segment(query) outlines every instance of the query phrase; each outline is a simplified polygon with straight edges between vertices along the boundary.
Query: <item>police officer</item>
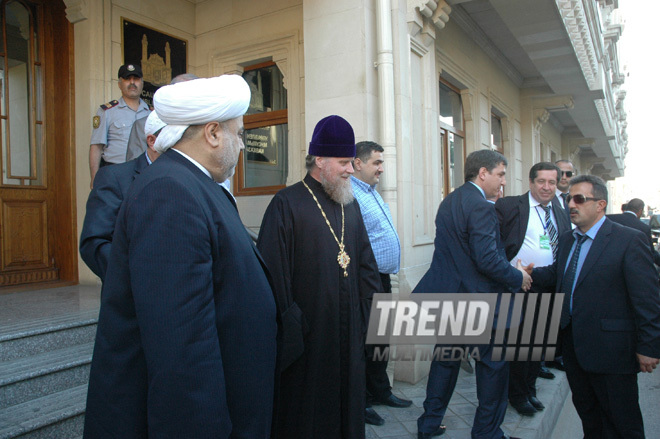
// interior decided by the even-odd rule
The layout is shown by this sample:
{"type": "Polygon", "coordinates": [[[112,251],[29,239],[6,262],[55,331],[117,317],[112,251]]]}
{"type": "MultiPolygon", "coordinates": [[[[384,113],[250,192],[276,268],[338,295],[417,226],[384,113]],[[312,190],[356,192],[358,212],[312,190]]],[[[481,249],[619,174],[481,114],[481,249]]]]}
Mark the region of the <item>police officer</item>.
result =
{"type": "Polygon", "coordinates": [[[93,120],[93,128],[90,144],[89,166],[90,164],[91,186],[99,168],[106,165],[121,163],[125,161],[128,139],[132,125],[137,119],[147,116],[150,111],[149,107],[140,97],[143,86],[142,72],[139,65],[127,64],[120,67],[118,73],[118,85],[122,95],[121,99],[111,101],[101,106],[93,120]]]}

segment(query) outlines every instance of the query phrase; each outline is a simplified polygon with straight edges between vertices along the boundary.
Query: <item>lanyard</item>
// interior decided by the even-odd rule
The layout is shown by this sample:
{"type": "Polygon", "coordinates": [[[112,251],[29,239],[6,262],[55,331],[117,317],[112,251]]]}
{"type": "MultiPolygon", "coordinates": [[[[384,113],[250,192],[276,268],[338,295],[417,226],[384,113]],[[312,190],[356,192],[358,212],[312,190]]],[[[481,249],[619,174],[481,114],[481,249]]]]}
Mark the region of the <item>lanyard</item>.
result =
{"type": "MultiPolygon", "coordinates": [[[[538,210],[539,205],[537,205],[536,207],[535,205],[535,210],[544,230],[544,234],[547,235],[548,235],[547,228],[547,223],[542,219],[538,210]]],[[[551,217],[550,220],[551,222],[551,217]]]]}

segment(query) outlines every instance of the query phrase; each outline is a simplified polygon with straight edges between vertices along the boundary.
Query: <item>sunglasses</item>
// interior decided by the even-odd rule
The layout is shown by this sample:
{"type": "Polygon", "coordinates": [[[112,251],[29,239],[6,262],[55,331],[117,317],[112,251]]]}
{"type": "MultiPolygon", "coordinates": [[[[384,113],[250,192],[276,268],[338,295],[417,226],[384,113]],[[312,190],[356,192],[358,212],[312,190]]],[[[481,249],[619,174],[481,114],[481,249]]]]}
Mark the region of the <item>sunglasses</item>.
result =
{"type": "Polygon", "coordinates": [[[568,195],[566,199],[566,204],[569,204],[572,199],[576,205],[584,204],[587,201],[596,201],[601,200],[601,199],[593,197],[586,197],[582,194],[578,194],[574,196],[568,195]]]}
{"type": "Polygon", "coordinates": [[[561,171],[562,175],[564,175],[570,178],[573,176],[573,171],[561,171]]]}

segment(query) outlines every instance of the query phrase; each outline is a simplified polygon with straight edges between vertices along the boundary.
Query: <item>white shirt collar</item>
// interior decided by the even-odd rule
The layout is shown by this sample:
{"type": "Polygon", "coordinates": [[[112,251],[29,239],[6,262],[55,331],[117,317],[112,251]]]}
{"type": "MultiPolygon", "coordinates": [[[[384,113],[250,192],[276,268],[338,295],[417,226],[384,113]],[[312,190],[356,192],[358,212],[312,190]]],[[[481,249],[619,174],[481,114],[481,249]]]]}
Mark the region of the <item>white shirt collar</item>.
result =
{"type": "Polygon", "coordinates": [[[181,151],[177,149],[171,148],[175,151],[180,154],[187,159],[197,167],[206,175],[213,180],[213,179],[209,171],[205,168],[198,162],[186,154],[181,151]]]}

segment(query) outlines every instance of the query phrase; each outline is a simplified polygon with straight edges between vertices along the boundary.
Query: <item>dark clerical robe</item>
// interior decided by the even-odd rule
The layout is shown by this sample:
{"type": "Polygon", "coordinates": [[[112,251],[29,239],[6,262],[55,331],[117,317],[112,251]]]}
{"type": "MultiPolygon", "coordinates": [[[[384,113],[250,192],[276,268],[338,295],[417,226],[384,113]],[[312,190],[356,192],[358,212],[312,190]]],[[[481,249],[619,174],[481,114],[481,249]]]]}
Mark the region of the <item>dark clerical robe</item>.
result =
{"type": "MultiPolygon", "coordinates": [[[[301,181],[280,191],[272,200],[264,216],[257,245],[274,279],[274,288],[280,312],[290,312],[292,307],[299,307],[302,312],[298,332],[302,331],[304,351],[289,365],[280,358],[281,369],[279,395],[275,411],[275,435],[281,439],[363,438],[365,433],[364,424],[365,400],[365,360],[364,345],[368,315],[373,294],[381,291],[379,274],[358,204],[354,202],[345,206],[345,247],[350,259],[347,278],[337,261],[339,248],[318,206],[301,181]]],[[[342,221],[341,206],[327,195],[319,182],[307,174],[304,180],[314,193],[322,207],[338,239],[341,240],[342,221]]],[[[283,321],[284,332],[280,350],[300,335],[291,333],[292,326],[283,321]]]]}

